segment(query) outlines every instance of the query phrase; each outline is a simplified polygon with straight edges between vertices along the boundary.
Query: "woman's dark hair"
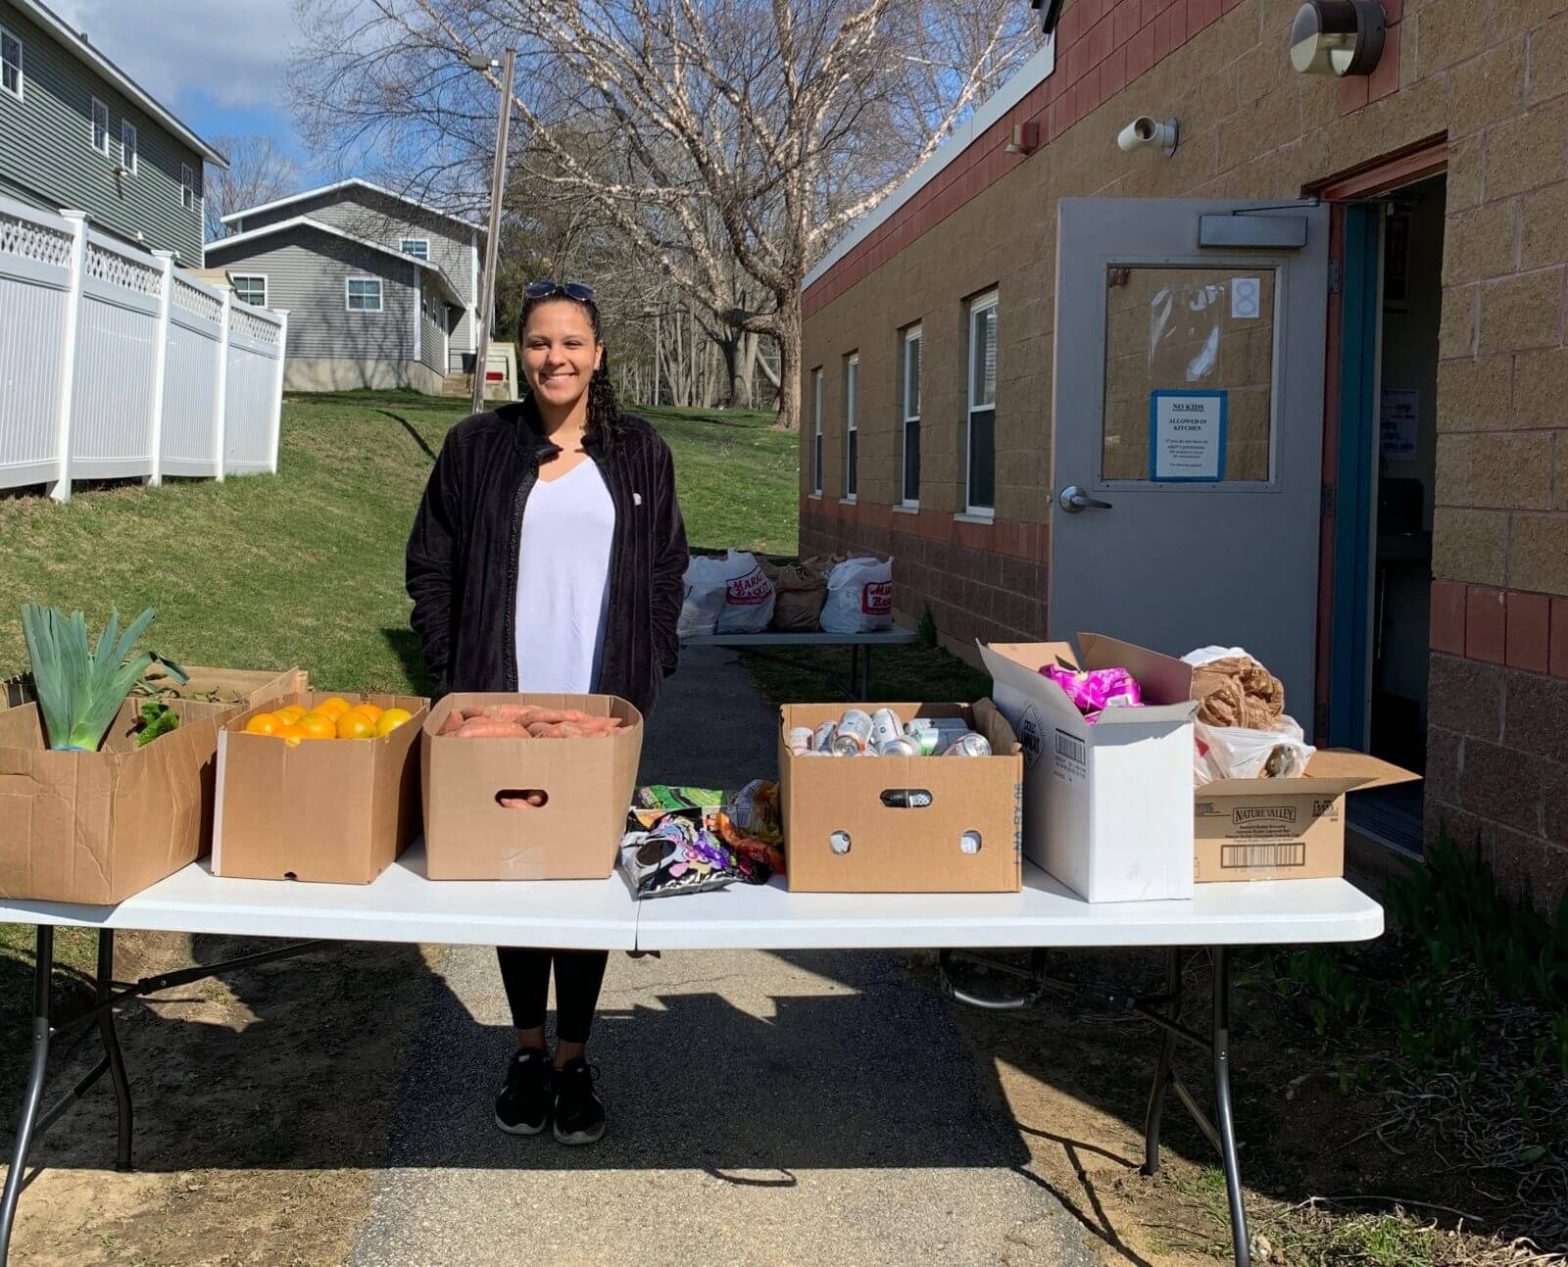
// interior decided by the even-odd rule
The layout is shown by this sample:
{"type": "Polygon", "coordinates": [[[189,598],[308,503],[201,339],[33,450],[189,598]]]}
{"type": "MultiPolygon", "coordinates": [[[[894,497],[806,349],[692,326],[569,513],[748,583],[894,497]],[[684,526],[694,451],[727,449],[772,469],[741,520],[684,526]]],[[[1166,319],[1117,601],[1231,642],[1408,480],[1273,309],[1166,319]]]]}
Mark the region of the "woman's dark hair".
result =
{"type": "MultiPolygon", "coordinates": [[[[609,374],[607,347],[602,353],[599,364],[590,378],[587,394],[587,430],[602,428],[607,432],[613,432],[619,425],[621,413],[609,374]]],[[[527,323],[533,311],[548,303],[570,303],[580,308],[588,317],[596,343],[604,344],[598,307],[591,298],[580,298],[558,291],[536,298],[525,298],[518,321],[518,346],[521,351],[527,323]]]]}

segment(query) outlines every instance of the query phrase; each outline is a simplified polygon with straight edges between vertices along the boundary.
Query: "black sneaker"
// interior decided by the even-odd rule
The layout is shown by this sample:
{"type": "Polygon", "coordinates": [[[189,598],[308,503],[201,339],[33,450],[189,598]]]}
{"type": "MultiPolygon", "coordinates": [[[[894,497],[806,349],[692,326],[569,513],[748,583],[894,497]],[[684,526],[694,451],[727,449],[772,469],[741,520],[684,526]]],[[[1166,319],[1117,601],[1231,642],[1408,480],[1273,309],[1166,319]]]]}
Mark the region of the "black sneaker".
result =
{"type": "Polygon", "coordinates": [[[597,1076],[597,1069],[588,1065],[581,1057],[554,1071],[554,1136],[561,1144],[580,1145],[597,1142],[605,1133],[605,1112],[603,1104],[594,1092],[593,1083],[597,1076]]]}
{"type": "Polygon", "coordinates": [[[553,1092],[552,1063],[548,1053],[542,1049],[519,1050],[509,1061],[505,1085],[495,1101],[495,1120],[500,1129],[514,1135],[535,1135],[543,1131],[549,1120],[554,1097],[553,1092]]]}

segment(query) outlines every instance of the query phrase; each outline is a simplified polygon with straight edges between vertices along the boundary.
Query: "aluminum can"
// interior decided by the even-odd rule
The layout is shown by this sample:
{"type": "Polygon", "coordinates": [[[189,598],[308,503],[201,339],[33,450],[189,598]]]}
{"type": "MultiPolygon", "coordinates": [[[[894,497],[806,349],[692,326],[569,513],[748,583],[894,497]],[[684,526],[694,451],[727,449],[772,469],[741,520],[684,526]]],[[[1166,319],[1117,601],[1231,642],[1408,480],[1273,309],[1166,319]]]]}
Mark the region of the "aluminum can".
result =
{"type": "Polygon", "coordinates": [[[891,709],[878,709],[871,716],[873,729],[872,734],[872,743],[878,747],[903,735],[903,730],[901,721],[891,709]]]}
{"type": "Polygon", "coordinates": [[[807,727],[794,727],[787,733],[786,740],[788,749],[795,755],[799,755],[811,749],[813,742],[813,731],[807,727]]]}
{"type": "Polygon", "coordinates": [[[828,721],[817,727],[812,738],[811,749],[820,752],[830,752],[836,729],[835,723],[828,721]]]}
{"type": "Polygon", "coordinates": [[[932,797],[929,791],[921,789],[902,789],[890,791],[884,794],[884,803],[891,807],[910,808],[919,808],[928,807],[932,802],[932,797]]]}
{"type": "Polygon", "coordinates": [[[837,725],[831,749],[838,755],[857,755],[870,748],[873,730],[872,719],[864,711],[852,709],[846,712],[837,725]]]}
{"type": "Polygon", "coordinates": [[[877,745],[875,751],[877,756],[902,756],[909,757],[922,755],[919,747],[913,739],[903,736],[896,736],[877,745]]]}
{"type": "Polygon", "coordinates": [[[992,750],[988,741],[984,736],[974,732],[968,732],[957,737],[945,750],[943,756],[987,757],[992,755],[992,750]]]}
{"type": "Polygon", "coordinates": [[[939,732],[933,729],[910,730],[906,735],[907,741],[915,745],[920,755],[925,756],[935,755],[941,745],[939,732]]]}

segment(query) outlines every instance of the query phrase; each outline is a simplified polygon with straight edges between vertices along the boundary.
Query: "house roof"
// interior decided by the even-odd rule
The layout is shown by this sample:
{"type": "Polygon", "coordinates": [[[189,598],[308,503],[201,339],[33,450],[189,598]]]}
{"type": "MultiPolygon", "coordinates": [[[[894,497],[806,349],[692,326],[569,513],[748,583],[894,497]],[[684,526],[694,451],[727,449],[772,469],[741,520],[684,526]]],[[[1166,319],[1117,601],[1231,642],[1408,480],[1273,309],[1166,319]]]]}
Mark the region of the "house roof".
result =
{"type": "Polygon", "coordinates": [[[82,33],[74,31],[60,18],[38,0],[10,0],[16,7],[56,39],[67,51],[115,86],[144,110],[198,152],[204,160],[226,170],[229,166],[227,158],[202,139],[102,53],[89,43],[82,33]]]}
{"type": "Polygon", "coordinates": [[[436,278],[447,293],[450,302],[462,306],[464,302],[452,282],[440,266],[384,244],[346,231],[330,224],[304,216],[298,216],[257,229],[217,239],[206,244],[207,263],[213,264],[213,253],[225,251],[229,248],[301,228],[317,231],[345,240],[405,263],[410,263],[436,278]]]}
{"type": "Polygon", "coordinates": [[[235,211],[223,216],[222,221],[226,224],[254,215],[351,187],[366,189],[469,228],[484,229],[477,222],[422,202],[395,191],[359,178],[351,178],[327,185],[303,191],[264,204],[235,211]]]}
{"type": "Polygon", "coordinates": [[[802,290],[808,289],[825,275],[856,246],[936,177],[1031,91],[1045,81],[1055,70],[1056,39],[1054,33],[991,97],[978,106],[971,116],[955,128],[953,133],[897,190],[853,222],[848,230],[807,274],[802,284],[802,290]]]}

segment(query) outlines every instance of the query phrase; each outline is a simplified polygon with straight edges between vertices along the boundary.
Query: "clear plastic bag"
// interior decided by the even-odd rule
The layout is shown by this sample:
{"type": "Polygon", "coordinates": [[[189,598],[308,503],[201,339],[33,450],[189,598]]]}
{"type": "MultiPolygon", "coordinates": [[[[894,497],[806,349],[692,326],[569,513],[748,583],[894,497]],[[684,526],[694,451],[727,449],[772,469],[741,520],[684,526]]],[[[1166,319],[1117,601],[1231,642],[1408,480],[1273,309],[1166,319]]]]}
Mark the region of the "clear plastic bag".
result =
{"type": "Polygon", "coordinates": [[[1316,749],[1305,742],[1303,729],[1291,718],[1283,715],[1273,730],[1214,727],[1195,720],[1194,769],[1195,785],[1200,788],[1218,779],[1290,778],[1303,776],[1316,749]]]}
{"type": "Polygon", "coordinates": [[[684,599],[678,623],[678,636],[684,638],[701,635],[711,635],[717,632],[718,622],[725,609],[726,579],[725,564],[723,560],[697,556],[692,558],[684,575],[684,599]]]}

